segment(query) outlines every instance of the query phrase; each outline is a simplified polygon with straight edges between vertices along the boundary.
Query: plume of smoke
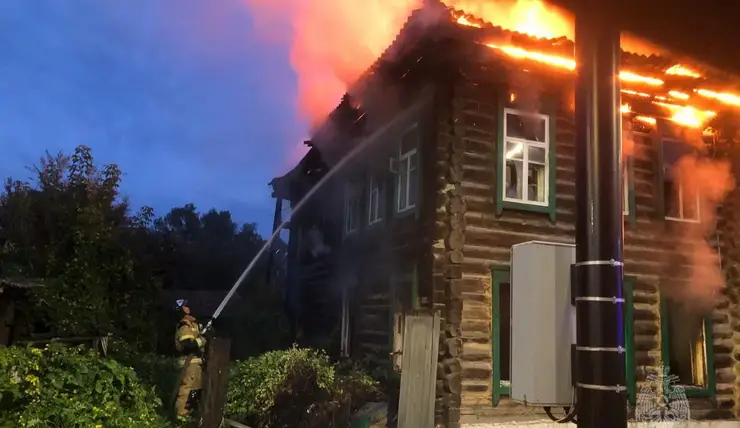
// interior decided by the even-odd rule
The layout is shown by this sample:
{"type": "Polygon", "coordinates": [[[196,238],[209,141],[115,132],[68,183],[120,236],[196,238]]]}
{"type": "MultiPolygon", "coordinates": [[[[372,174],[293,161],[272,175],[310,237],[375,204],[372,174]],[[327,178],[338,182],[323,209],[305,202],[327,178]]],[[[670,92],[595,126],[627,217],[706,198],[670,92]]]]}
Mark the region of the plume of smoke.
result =
{"type": "Polygon", "coordinates": [[[315,127],[336,106],[348,87],[359,77],[392,42],[413,9],[421,6],[421,0],[378,0],[374,1],[352,0],[244,0],[253,15],[257,34],[264,40],[270,42],[284,42],[286,37],[284,33],[287,26],[290,31],[290,60],[298,78],[298,92],[297,107],[304,119],[315,127]]]}
{"type": "MultiPolygon", "coordinates": [[[[736,185],[732,175],[730,162],[713,159],[702,155],[706,148],[701,137],[701,131],[684,129],[683,133],[684,141],[700,149],[699,154],[686,155],[676,163],[675,170],[678,180],[682,183],[685,198],[698,196],[700,211],[700,222],[696,224],[687,224],[680,228],[680,241],[689,247],[685,249],[683,262],[689,264],[690,274],[683,286],[667,286],[664,291],[671,297],[682,302],[688,311],[695,313],[703,313],[714,308],[720,292],[724,286],[724,276],[721,270],[717,251],[711,243],[715,239],[716,218],[717,208],[736,185]]],[[[674,266],[682,261],[677,256],[668,255],[667,265],[674,266]]]]}

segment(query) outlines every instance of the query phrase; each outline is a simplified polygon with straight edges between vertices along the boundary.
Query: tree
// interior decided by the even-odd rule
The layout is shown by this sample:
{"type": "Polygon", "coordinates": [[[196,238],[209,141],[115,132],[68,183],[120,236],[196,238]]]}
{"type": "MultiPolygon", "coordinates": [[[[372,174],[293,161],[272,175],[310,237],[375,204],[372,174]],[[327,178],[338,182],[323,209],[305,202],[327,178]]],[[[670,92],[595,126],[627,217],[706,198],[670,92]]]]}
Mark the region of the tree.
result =
{"type": "Polygon", "coordinates": [[[145,249],[157,245],[146,232],[147,225],[151,223],[152,211],[146,207],[136,215],[130,215],[128,202],[119,195],[121,172],[114,163],[97,169],[90,148],[79,145],[71,156],[47,154],[35,169],[36,183],[7,180],[0,204],[0,266],[4,275],[40,279],[45,286],[34,291],[35,315],[44,320],[52,333],[70,335],[113,333],[143,345],[154,340],[148,333],[157,285],[151,274],[152,262],[145,249]]]}

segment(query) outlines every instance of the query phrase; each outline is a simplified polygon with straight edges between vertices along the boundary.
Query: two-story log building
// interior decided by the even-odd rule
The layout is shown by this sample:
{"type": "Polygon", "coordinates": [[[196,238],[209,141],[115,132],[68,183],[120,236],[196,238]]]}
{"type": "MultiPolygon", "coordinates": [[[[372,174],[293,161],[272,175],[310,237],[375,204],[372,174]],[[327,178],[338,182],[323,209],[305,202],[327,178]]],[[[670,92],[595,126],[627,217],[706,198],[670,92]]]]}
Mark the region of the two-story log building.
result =
{"type": "MultiPolygon", "coordinates": [[[[289,250],[290,303],[304,338],[337,338],[333,345],[340,355],[375,361],[400,361],[404,313],[415,308],[437,308],[443,317],[438,370],[437,422],[451,428],[467,421],[534,419],[541,415],[507,399],[510,382],[510,257],[512,245],[532,240],[573,243],[575,217],[574,80],[573,42],[566,39],[536,39],[436,6],[413,13],[396,40],[361,79],[308,143],[310,151],[291,172],[271,182],[275,197],[295,205],[332,168],[340,168],[291,220],[289,250]],[[445,13],[433,26],[419,14],[445,13]]],[[[623,53],[621,73],[623,108],[625,263],[627,374],[630,401],[634,403],[649,374],[667,365],[686,389],[694,418],[730,417],[740,413],[740,324],[737,222],[740,193],[717,191],[722,168],[700,174],[699,165],[719,165],[723,159],[732,163],[739,139],[734,120],[740,99],[730,94],[737,78],[684,59],[623,53]],[[712,286],[713,271],[725,285],[709,311],[692,304],[712,286]]]]}

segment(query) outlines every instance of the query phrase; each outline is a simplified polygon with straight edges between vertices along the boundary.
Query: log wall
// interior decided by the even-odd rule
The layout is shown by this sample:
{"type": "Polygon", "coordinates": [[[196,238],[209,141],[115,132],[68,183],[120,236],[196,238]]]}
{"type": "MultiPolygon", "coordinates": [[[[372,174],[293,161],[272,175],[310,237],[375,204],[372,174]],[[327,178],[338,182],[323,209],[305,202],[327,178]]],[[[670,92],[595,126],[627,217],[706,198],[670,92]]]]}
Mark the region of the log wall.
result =
{"type": "MultiPolygon", "coordinates": [[[[436,199],[436,240],[433,246],[435,303],[446,311],[440,355],[440,397],[450,410],[462,414],[445,415],[444,420],[448,427],[458,426],[460,420],[467,421],[489,418],[511,420],[539,418],[544,416],[503,398],[496,407],[492,404],[491,283],[491,267],[510,265],[510,250],[512,245],[532,240],[575,243],[575,169],[574,118],[568,90],[556,94],[559,104],[556,118],[556,134],[552,146],[556,151],[556,219],[553,223],[547,214],[505,209],[497,216],[496,198],[499,119],[499,99],[508,99],[509,94],[491,78],[490,69],[488,74],[466,71],[466,78],[459,78],[446,98],[440,98],[438,125],[436,199]]],[[[684,237],[691,225],[657,219],[654,201],[658,193],[655,180],[655,148],[649,140],[637,139],[634,161],[635,220],[625,225],[625,274],[636,277],[634,292],[634,319],[635,365],[649,370],[638,370],[638,391],[647,374],[661,365],[659,284],[684,284],[691,268],[688,264],[694,242],[684,237]]],[[[737,394],[737,378],[732,369],[738,365],[738,355],[732,352],[738,343],[737,330],[732,328],[734,303],[726,295],[714,312],[713,325],[716,384],[716,399],[692,399],[692,418],[714,417],[728,413],[734,402],[733,394],[737,394]]],[[[572,82],[553,82],[553,87],[572,88],[572,82]]],[[[718,264],[717,258],[708,258],[706,264],[718,264]]]]}

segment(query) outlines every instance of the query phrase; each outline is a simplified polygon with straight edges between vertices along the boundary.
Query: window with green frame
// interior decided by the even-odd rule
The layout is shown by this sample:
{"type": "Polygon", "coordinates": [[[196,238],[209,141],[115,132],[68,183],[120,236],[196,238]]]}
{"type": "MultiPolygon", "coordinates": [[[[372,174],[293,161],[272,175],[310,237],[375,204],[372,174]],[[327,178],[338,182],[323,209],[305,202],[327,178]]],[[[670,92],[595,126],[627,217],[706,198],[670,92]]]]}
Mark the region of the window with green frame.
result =
{"type": "MultiPolygon", "coordinates": [[[[497,406],[502,396],[508,396],[510,392],[511,378],[511,351],[510,347],[511,329],[511,291],[510,270],[509,266],[493,266],[492,271],[492,335],[491,339],[492,347],[492,406],[497,406]]],[[[629,400],[634,404],[636,395],[636,379],[634,345],[633,292],[636,280],[633,276],[625,276],[623,282],[625,305],[624,319],[626,379],[629,400]]]]}
{"type": "MultiPolygon", "coordinates": [[[[547,213],[554,222],[555,217],[556,193],[556,131],[557,109],[554,102],[545,96],[542,111],[537,113],[521,109],[512,101],[503,101],[499,102],[497,158],[497,214],[501,213],[506,209],[513,209],[547,213]]],[[[514,99],[513,95],[509,100],[514,99]]]]}
{"type": "Polygon", "coordinates": [[[714,397],[716,388],[713,347],[712,322],[711,315],[702,316],[694,313],[686,308],[685,304],[661,293],[660,306],[661,344],[661,359],[676,383],[683,386],[688,397],[714,397]]]}
{"type": "Polygon", "coordinates": [[[656,215],[661,219],[682,222],[697,223],[701,221],[700,211],[700,196],[697,190],[692,186],[687,185],[679,171],[683,157],[698,155],[697,150],[681,139],[680,132],[674,126],[659,122],[659,130],[660,138],[656,147],[655,185],[657,190],[656,200],[656,215]]]}

